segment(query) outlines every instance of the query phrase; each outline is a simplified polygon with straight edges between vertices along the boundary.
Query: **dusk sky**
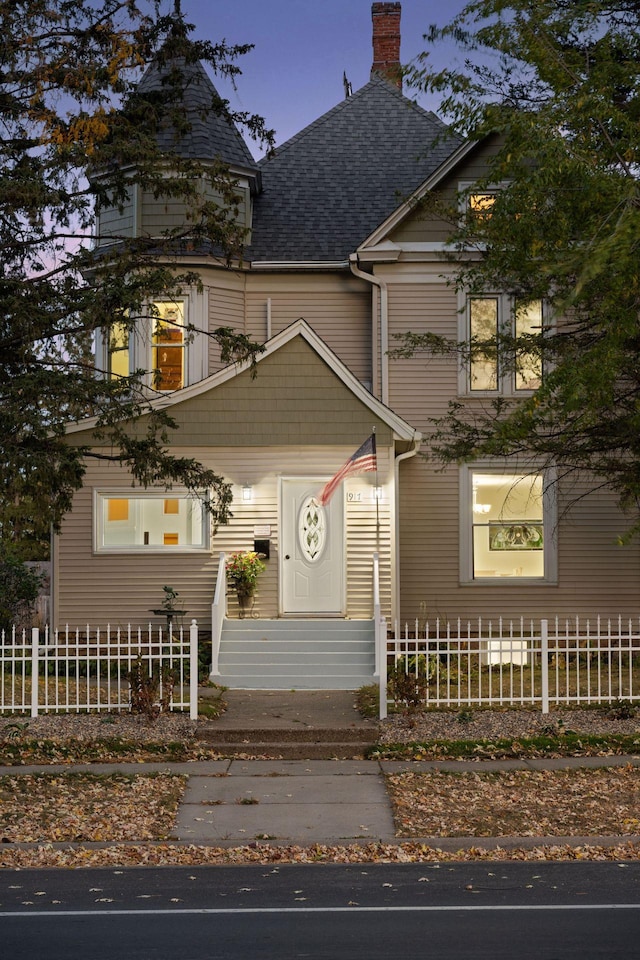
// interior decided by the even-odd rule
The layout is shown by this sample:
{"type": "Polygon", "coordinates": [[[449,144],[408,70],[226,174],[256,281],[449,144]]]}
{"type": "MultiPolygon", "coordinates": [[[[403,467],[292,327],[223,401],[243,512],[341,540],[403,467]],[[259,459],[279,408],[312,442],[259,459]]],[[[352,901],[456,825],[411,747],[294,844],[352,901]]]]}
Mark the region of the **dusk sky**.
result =
{"type": "MultiPolygon", "coordinates": [[[[344,98],[343,70],[355,91],[369,81],[372,58],[371,0],[209,0],[182,0],[182,8],[188,22],[195,24],[194,38],[216,40],[224,39],[231,43],[254,43],[255,49],[239,61],[242,71],[236,93],[217,77],[214,82],[220,93],[229,99],[232,108],[260,114],[276,132],[276,143],[282,143],[344,98]]],[[[433,22],[444,26],[465,4],[460,0],[403,0],[401,24],[401,59],[405,64],[427,47],[422,38],[433,22]]],[[[449,48],[434,51],[430,57],[438,68],[451,60],[454,52],[449,48]]],[[[438,101],[419,95],[417,101],[427,109],[438,109],[438,101]]],[[[249,142],[254,154],[260,155],[257,146],[249,142]]],[[[166,0],[170,8],[174,0],[166,0]]]]}

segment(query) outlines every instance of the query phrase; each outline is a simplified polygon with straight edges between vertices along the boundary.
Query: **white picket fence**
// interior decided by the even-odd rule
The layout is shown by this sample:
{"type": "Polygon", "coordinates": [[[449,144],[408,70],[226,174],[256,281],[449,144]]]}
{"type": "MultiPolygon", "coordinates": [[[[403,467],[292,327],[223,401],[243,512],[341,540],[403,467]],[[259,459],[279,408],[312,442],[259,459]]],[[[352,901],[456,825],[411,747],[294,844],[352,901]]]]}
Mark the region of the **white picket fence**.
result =
{"type": "Polygon", "coordinates": [[[168,631],[158,627],[92,628],[54,630],[34,628],[0,635],[0,711],[16,714],[66,713],[128,711],[131,707],[131,690],[128,675],[139,656],[149,677],[156,675],[159,681],[158,699],[164,697],[163,678],[170,673],[173,686],[169,706],[172,711],[189,711],[190,719],[197,719],[198,655],[198,625],[194,619],[188,629],[172,628],[168,631]]]}
{"type": "Polygon", "coordinates": [[[607,704],[617,700],[640,701],[640,621],[619,617],[614,619],[531,621],[460,621],[406,625],[401,629],[379,631],[384,651],[379,657],[380,717],[386,717],[389,703],[393,702],[401,688],[427,707],[533,705],[548,713],[551,705],[607,704]]]}

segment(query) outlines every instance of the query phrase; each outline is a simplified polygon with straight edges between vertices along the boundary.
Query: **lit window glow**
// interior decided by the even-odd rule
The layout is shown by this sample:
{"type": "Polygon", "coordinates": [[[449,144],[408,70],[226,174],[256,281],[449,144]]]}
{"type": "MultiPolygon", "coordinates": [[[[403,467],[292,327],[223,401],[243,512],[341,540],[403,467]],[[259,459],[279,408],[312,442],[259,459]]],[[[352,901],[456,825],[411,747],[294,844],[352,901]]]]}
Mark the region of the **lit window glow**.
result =
{"type": "Polygon", "coordinates": [[[171,301],[158,301],[153,304],[154,313],[152,345],[152,365],[154,372],[153,386],[160,391],[172,391],[184,387],[185,378],[184,363],[185,359],[184,324],[184,303],[171,301]]]}
{"type": "Polygon", "coordinates": [[[543,511],[543,478],[541,474],[508,474],[471,471],[473,500],[471,514],[473,562],[473,579],[511,578],[544,578],[545,529],[543,511]]]}
{"type": "Polygon", "coordinates": [[[207,532],[206,513],[200,500],[186,496],[168,499],[161,496],[145,496],[124,498],[120,495],[99,494],[97,498],[97,549],[164,549],[168,548],[201,549],[207,546],[207,532]]]}

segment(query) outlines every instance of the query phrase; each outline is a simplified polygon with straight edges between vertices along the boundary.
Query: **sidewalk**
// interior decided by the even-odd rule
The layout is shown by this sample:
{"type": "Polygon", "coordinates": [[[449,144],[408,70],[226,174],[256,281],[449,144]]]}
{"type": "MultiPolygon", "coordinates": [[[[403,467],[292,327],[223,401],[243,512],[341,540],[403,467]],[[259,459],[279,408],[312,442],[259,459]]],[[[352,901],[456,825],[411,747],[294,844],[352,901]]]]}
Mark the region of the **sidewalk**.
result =
{"type": "MultiPolygon", "coordinates": [[[[168,772],[187,775],[189,779],[170,840],[177,843],[231,847],[264,842],[273,845],[342,845],[373,842],[402,843],[395,834],[392,811],[384,780],[386,774],[407,770],[418,773],[433,770],[485,772],[518,769],[557,769],[631,765],[640,766],[640,756],[567,758],[547,760],[462,761],[411,761],[253,760],[231,759],[185,763],[134,763],[0,767],[0,776],[45,772],[141,773],[168,772]]],[[[553,837],[471,838],[410,838],[447,851],[470,847],[530,847],[544,845],[613,845],[622,841],[620,837],[553,837]]],[[[640,842],[640,837],[624,836],[626,842],[640,842]]]]}

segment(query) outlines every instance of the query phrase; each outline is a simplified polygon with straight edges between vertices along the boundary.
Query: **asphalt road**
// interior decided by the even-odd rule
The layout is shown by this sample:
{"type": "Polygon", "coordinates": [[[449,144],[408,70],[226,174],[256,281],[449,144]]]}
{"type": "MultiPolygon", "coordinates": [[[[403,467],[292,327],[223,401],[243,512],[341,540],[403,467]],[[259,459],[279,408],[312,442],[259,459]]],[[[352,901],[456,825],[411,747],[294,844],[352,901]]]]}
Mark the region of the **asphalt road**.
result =
{"type": "Polygon", "coordinates": [[[463,864],[273,865],[76,870],[0,871],[0,943],[3,956],[16,960],[220,960],[319,958],[360,960],[392,957],[449,960],[597,960],[640,959],[640,864],[579,862],[526,863],[472,862],[463,864]]]}

